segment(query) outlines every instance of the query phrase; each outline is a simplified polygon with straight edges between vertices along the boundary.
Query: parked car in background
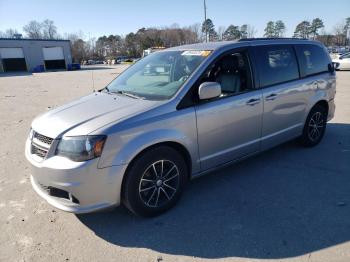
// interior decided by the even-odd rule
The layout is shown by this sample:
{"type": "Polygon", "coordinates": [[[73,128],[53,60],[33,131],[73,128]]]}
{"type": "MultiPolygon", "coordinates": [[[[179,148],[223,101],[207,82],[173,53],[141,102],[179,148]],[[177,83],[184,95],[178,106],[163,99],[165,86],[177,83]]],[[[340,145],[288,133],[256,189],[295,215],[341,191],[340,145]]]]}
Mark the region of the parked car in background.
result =
{"type": "Polygon", "coordinates": [[[340,56],[336,59],[333,59],[334,66],[336,70],[349,70],[350,68],[350,52],[349,52],[340,56]]]}
{"type": "Polygon", "coordinates": [[[123,62],[129,58],[128,56],[119,56],[115,58],[115,64],[119,64],[123,62]]]}
{"type": "Polygon", "coordinates": [[[332,62],[325,47],[319,42],[309,40],[273,39],[254,40],[246,39],[234,42],[205,43],[176,47],[157,52],[142,59],[131,66],[103,89],[78,100],[45,113],[33,120],[25,148],[26,159],[31,163],[31,183],[36,192],[54,206],[63,210],[76,213],[85,213],[123,204],[135,214],[145,216],[158,215],[175,205],[189,180],[226,165],[234,163],[292,139],[298,138],[304,146],[316,146],[322,139],[325,133],[327,121],[333,118],[335,107],[334,101],[336,84],[336,78],[332,62]]]}
{"type": "Polygon", "coordinates": [[[350,51],[349,46],[345,46],[347,47],[329,47],[328,50],[332,59],[337,59],[341,56],[349,52],[350,51]]]}
{"type": "Polygon", "coordinates": [[[91,59],[89,60],[88,60],[86,64],[89,65],[95,65],[96,63],[96,61],[91,59]]]}

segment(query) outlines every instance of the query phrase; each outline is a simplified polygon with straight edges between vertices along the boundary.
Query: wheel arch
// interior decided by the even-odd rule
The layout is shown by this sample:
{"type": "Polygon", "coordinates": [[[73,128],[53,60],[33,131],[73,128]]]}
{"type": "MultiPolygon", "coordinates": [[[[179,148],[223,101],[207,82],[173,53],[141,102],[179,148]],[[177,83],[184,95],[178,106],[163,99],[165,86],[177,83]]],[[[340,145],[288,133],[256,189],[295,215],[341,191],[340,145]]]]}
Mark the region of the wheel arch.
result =
{"type": "Polygon", "coordinates": [[[144,154],[153,149],[158,147],[165,146],[172,148],[178,152],[183,157],[186,164],[187,169],[188,173],[188,179],[192,178],[191,177],[192,171],[192,158],[190,153],[186,147],[182,144],[178,142],[172,141],[162,141],[148,146],[137,153],[128,164],[123,177],[121,187],[121,199],[123,199],[124,193],[124,187],[125,181],[129,171],[136,159],[140,157],[144,154]]]}
{"type": "Polygon", "coordinates": [[[307,118],[311,111],[315,106],[319,105],[323,106],[326,110],[327,112],[327,116],[329,111],[329,106],[328,101],[324,98],[322,98],[316,101],[313,101],[313,103],[310,103],[311,105],[306,112],[306,115],[305,113],[303,124],[305,125],[307,118]]]}
{"type": "Polygon", "coordinates": [[[315,103],[314,104],[309,110],[309,114],[313,108],[319,105],[325,108],[327,112],[327,116],[328,114],[329,108],[328,101],[324,99],[320,99],[322,100],[319,100],[315,103]]]}

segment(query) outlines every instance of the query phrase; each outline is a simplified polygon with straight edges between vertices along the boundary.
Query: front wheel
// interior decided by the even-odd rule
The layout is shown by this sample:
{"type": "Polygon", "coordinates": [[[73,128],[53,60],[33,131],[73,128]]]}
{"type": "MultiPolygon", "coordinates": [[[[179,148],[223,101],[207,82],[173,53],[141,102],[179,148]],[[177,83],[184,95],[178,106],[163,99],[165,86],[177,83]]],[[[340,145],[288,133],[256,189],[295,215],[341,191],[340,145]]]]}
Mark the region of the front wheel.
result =
{"type": "Polygon", "coordinates": [[[326,127],[327,121],[327,111],[325,107],[321,105],[317,105],[313,107],[308,116],[305,123],[302,136],[301,137],[301,141],[304,146],[311,147],[317,145],[322,139],[324,135],[326,127]]]}
{"type": "Polygon", "coordinates": [[[130,170],[128,170],[123,186],[123,201],[126,207],[135,214],[142,216],[154,216],[164,212],[176,204],[180,197],[187,180],[188,175],[186,163],[181,155],[177,151],[170,147],[162,146],[147,151],[137,158],[131,165],[130,170]]]}

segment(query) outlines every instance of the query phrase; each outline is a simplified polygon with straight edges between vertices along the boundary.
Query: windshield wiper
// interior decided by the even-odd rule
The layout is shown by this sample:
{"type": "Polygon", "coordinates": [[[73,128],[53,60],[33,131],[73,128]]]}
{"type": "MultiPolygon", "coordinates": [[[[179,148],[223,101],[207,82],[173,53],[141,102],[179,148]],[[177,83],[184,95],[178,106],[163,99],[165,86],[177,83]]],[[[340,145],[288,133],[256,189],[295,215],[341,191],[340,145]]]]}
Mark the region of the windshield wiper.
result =
{"type": "Polygon", "coordinates": [[[131,97],[135,99],[146,99],[143,97],[141,97],[131,93],[125,91],[119,90],[114,93],[116,93],[121,94],[126,96],[131,97]]]}
{"type": "Polygon", "coordinates": [[[104,92],[111,93],[108,87],[104,87],[104,88],[98,90],[98,92],[104,92]]]}

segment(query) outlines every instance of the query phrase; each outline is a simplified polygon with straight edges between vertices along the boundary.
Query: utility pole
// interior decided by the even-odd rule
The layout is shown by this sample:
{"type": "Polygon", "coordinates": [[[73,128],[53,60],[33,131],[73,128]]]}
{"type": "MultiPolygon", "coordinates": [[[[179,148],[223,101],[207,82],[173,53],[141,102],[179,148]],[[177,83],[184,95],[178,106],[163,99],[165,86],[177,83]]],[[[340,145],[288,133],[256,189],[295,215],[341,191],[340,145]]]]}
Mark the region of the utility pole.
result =
{"type": "Polygon", "coordinates": [[[206,20],[207,22],[206,9],[207,11],[206,4],[206,0],[204,0],[204,18],[205,34],[205,41],[208,42],[208,31],[207,24],[206,20]]]}

